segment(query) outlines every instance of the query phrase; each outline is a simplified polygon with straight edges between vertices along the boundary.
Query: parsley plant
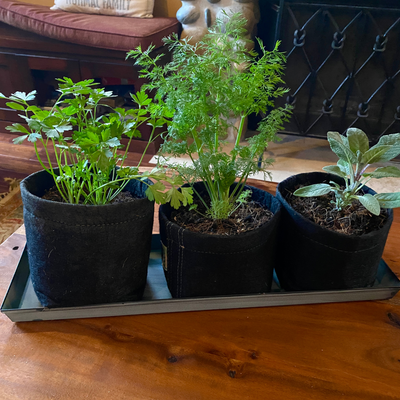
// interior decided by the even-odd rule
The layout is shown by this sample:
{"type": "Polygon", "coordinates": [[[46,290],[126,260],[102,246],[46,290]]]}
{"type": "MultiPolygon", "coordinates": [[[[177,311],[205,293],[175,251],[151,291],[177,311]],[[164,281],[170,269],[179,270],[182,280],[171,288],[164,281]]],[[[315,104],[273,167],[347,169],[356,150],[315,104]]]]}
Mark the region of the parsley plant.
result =
{"type": "Polygon", "coordinates": [[[93,80],[86,80],[75,83],[69,78],[58,79],[60,96],[50,110],[44,110],[28,103],[35,99],[36,91],[29,93],[17,92],[8,97],[0,93],[0,98],[9,100],[7,107],[22,112],[20,116],[29,128],[19,123],[15,123],[6,128],[11,131],[24,134],[12,140],[17,144],[27,140],[33,143],[37,158],[44,169],[53,176],[55,185],[64,201],[68,203],[106,204],[113,200],[124,188],[130,179],[143,180],[148,186],[146,193],[149,199],[162,203],[170,201],[173,207],[179,207],[181,202],[185,205],[191,201],[191,192],[179,192],[175,186],[183,184],[181,176],[167,176],[164,170],[157,168],[145,173],[139,173],[139,168],[148,147],[157,136],[156,128],[164,126],[168,121],[168,114],[155,116],[153,101],[143,90],[131,96],[138,107],[128,110],[117,108],[106,115],[97,116],[99,102],[105,98],[113,97],[113,93],[96,87],[93,80]],[[145,123],[151,125],[152,129],[147,145],[137,166],[131,167],[124,165],[131,142],[134,137],[140,137],[139,127],[145,123]],[[124,152],[118,151],[124,147],[121,143],[122,134],[130,138],[124,152]],[[172,188],[165,192],[164,182],[172,183],[172,188]],[[153,186],[144,181],[149,177],[157,182],[153,186]],[[50,156],[50,148],[55,153],[55,163],[50,156]],[[38,144],[42,144],[44,151],[44,160],[38,144]]]}

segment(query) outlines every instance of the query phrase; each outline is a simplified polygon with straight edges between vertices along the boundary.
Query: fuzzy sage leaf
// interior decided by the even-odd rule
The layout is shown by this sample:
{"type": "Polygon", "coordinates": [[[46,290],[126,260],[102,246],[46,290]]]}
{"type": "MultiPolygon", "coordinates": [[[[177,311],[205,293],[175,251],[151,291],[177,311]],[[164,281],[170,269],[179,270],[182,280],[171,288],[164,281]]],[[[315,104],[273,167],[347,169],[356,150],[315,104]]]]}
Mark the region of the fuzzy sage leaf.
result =
{"type": "Polygon", "coordinates": [[[349,128],[347,131],[347,135],[349,147],[351,151],[356,155],[359,150],[362,154],[369,150],[369,142],[367,137],[364,132],[360,129],[356,128],[349,128]]]}
{"type": "Polygon", "coordinates": [[[332,150],[339,158],[343,160],[347,163],[349,164],[353,164],[357,162],[357,160],[356,156],[351,150],[351,149],[344,144],[341,138],[339,139],[338,135],[340,136],[338,133],[334,132],[328,132],[328,139],[330,146],[332,150]]]}
{"type": "Polygon", "coordinates": [[[380,213],[380,204],[379,202],[373,195],[369,194],[365,194],[361,196],[356,196],[356,197],[365,208],[373,214],[375,215],[379,215],[380,213]]]}
{"type": "Polygon", "coordinates": [[[388,166],[386,167],[380,167],[378,168],[374,171],[370,173],[365,173],[364,176],[377,179],[384,178],[389,178],[393,177],[396,178],[400,178],[400,169],[394,166],[388,166]]]}
{"type": "Polygon", "coordinates": [[[321,196],[327,194],[332,191],[332,187],[328,184],[315,184],[307,186],[297,189],[293,194],[300,197],[308,197],[321,196]]]}
{"type": "Polygon", "coordinates": [[[396,208],[400,207],[400,192],[396,192],[394,193],[382,193],[375,195],[376,198],[379,202],[382,208],[396,208]]]}
{"type": "Polygon", "coordinates": [[[343,178],[347,176],[347,173],[343,171],[342,170],[338,165],[331,165],[333,166],[329,166],[323,167],[323,170],[327,172],[332,174],[337,175],[343,178]]]}

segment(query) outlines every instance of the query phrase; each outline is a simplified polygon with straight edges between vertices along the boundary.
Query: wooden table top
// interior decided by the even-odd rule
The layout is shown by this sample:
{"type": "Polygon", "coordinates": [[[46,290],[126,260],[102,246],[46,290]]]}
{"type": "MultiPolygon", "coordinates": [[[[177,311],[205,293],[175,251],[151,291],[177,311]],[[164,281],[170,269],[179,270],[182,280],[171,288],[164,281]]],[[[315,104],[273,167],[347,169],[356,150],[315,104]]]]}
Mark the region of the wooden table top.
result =
{"type": "MultiPolygon", "coordinates": [[[[121,317],[14,323],[2,314],[0,320],[0,400],[86,399],[145,400],[302,399],[372,399],[400,399],[400,294],[388,301],[360,302],[215,311],[192,312],[121,317]]],[[[15,269],[25,241],[24,233],[20,230],[0,246],[0,298],[4,296],[15,269]]],[[[400,212],[398,208],[385,250],[384,258],[393,271],[400,277],[400,212]]]]}

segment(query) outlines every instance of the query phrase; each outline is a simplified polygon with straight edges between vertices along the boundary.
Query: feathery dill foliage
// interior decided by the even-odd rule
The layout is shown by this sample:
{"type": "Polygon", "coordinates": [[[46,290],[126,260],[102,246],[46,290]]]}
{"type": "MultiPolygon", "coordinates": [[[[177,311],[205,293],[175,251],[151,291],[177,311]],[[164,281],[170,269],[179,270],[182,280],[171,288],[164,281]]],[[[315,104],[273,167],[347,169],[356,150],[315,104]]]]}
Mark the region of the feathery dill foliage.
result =
{"type": "Polygon", "coordinates": [[[215,25],[201,41],[194,45],[190,44],[190,39],[186,38],[180,41],[175,34],[163,40],[173,53],[172,61],[164,65],[159,65],[160,54],[153,59],[150,54],[154,47],[150,47],[144,52],[140,47],[129,52],[127,56],[136,59],[135,64],[142,67],[141,76],[149,80],[147,88],[157,91],[155,97],[161,112],[166,109],[174,115],[168,130],[168,135],[162,147],[162,153],[169,153],[175,156],[186,154],[190,156],[193,164],[179,165],[168,165],[177,170],[190,185],[199,180],[204,182],[212,204],[205,204],[208,216],[214,219],[226,219],[247,196],[243,193],[244,185],[249,175],[258,171],[265,171],[265,167],[270,164],[271,160],[263,160],[263,167],[259,168],[258,159],[263,153],[269,141],[276,139],[276,133],[287,119],[290,111],[288,107],[273,109],[259,124],[257,134],[246,141],[247,145],[240,145],[246,117],[253,113],[267,112],[273,108],[275,98],[282,96],[288,90],[282,87],[282,77],[285,60],[284,55],[278,51],[278,43],[273,51],[266,51],[261,41],[257,38],[262,52],[260,56],[253,50],[248,50],[252,43],[244,38],[246,20],[239,14],[234,14],[224,21],[218,19],[215,25]],[[222,146],[228,130],[239,117],[240,123],[234,148],[229,152],[223,151],[222,146]],[[236,179],[240,182],[230,194],[230,188],[236,179]]]}

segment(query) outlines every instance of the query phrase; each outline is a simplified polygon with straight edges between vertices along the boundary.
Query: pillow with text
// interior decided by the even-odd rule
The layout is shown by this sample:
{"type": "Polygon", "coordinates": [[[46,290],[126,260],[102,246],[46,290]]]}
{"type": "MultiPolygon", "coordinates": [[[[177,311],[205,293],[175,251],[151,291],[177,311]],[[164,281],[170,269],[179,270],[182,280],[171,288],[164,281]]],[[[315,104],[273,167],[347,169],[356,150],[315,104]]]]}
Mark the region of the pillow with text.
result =
{"type": "Polygon", "coordinates": [[[55,0],[55,5],[50,9],[55,10],[60,10],[78,13],[96,14],[116,16],[147,18],[152,18],[153,16],[154,0],[55,0]]]}

